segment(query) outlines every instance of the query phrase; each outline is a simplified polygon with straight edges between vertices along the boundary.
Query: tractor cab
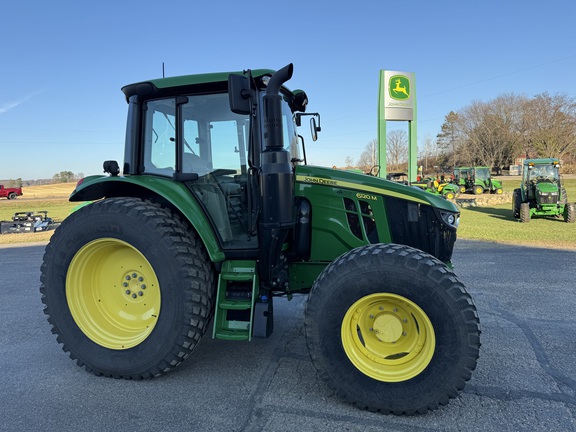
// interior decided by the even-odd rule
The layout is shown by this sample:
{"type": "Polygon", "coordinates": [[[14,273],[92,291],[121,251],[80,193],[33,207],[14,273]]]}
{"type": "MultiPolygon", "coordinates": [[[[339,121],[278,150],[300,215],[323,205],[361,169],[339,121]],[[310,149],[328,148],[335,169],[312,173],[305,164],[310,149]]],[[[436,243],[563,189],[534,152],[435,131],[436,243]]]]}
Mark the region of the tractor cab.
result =
{"type": "Polygon", "coordinates": [[[526,166],[528,168],[525,173],[526,180],[532,183],[558,183],[560,178],[559,171],[559,164],[554,162],[550,164],[541,164],[537,165],[533,162],[526,166]]]}
{"type": "Polygon", "coordinates": [[[470,176],[470,172],[471,168],[469,167],[455,167],[453,172],[453,176],[452,183],[458,186],[460,193],[465,193],[467,190],[467,182],[470,176]]]}
{"type": "Polygon", "coordinates": [[[525,166],[523,173],[523,181],[525,193],[528,200],[534,200],[535,206],[540,206],[557,205],[559,198],[559,184],[560,180],[559,169],[559,162],[554,159],[547,163],[538,163],[534,161],[529,161],[525,166]]]}

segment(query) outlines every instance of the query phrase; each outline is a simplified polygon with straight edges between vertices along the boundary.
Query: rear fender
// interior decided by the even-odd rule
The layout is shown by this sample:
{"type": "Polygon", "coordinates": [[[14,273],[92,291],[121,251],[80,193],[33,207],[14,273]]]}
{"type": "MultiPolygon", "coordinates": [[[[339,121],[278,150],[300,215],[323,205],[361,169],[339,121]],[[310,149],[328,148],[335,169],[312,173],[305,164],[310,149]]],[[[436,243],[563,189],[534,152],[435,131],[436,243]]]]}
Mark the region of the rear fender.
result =
{"type": "Polygon", "coordinates": [[[217,239],[213,229],[203,210],[195,198],[184,184],[171,179],[147,175],[122,177],[94,176],[87,177],[80,182],[68,199],[73,202],[84,201],[92,201],[112,197],[134,197],[151,200],[157,202],[178,214],[192,225],[198,234],[205,246],[212,262],[219,262],[225,259],[224,254],[219,247],[217,239]]]}

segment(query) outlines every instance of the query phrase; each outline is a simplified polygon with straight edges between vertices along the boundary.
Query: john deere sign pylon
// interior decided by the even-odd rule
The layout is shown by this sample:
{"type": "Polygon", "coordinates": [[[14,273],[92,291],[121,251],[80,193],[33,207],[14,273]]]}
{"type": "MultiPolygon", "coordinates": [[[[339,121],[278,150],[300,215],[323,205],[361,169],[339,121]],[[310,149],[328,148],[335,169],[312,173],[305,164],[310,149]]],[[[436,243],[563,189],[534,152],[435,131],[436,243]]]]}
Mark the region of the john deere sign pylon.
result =
{"type": "Polygon", "coordinates": [[[386,121],[409,121],[408,177],[411,182],[416,180],[417,166],[417,141],[416,122],[417,112],[416,107],[415,74],[411,72],[404,72],[381,70],[379,84],[378,121],[378,153],[379,177],[386,177],[386,121]]]}

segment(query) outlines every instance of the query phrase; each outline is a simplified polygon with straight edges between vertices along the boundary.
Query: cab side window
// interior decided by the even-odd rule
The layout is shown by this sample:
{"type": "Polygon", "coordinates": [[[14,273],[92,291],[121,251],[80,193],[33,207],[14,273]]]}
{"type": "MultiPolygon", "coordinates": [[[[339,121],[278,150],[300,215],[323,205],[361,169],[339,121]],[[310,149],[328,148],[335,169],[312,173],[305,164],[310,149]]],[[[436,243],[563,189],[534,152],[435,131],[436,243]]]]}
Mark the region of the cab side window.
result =
{"type": "Polygon", "coordinates": [[[176,149],[175,133],[176,117],[176,107],[174,99],[163,99],[147,102],[144,121],[144,153],[143,158],[144,172],[167,176],[171,177],[175,171],[176,149]]]}

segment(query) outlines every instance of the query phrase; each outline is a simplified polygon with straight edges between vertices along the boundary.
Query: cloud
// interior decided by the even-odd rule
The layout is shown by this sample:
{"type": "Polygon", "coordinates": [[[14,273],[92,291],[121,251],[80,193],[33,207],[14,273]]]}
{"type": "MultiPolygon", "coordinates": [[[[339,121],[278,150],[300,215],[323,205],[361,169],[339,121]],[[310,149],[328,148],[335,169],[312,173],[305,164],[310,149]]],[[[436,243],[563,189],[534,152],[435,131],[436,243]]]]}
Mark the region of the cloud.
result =
{"type": "Polygon", "coordinates": [[[35,96],[41,93],[41,91],[36,91],[17,100],[4,103],[0,103],[0,114],[6,113],[7,112],[12,109],[13,109],[26,102],[35,96]]]}

